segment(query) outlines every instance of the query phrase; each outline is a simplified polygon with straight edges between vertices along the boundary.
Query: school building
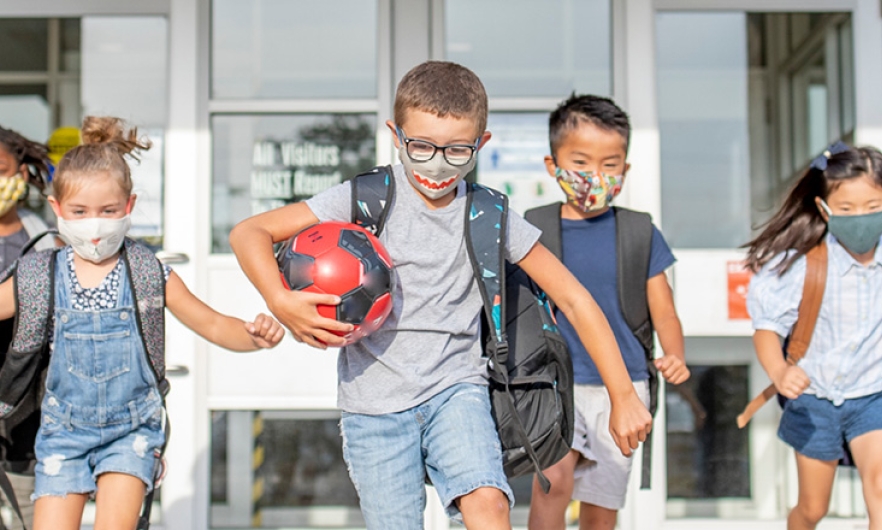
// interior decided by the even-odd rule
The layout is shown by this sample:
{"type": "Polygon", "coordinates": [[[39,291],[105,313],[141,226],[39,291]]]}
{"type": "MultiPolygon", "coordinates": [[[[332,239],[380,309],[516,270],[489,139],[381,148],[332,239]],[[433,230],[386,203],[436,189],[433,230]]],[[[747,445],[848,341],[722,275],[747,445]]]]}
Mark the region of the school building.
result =
{"type": "MultiPolygon", "coordinates": [[[[651,212],[679,259],[670,276],[685,332],[692,379],[680,389],[668,388],[654,427],[652,488],[640,491],[636,480],[619,524],[620,529],[780,529],[797,493],[793,454],[775,437],[779,409],[770,403],[741,431],[734,419],[748,399],[769,383],[754,356],[744,305],[746,281],[740,248],[769,215],[789,183],[832,140],[882,146],[882,11],[879,0],[138,0],[14,0],[0,3],[0,124],[49,143],[59,157],[85,114],[118,115],[140,126],[155,145],[135,170],[137,201],[133,233],[156,246],[193,291],[219,310],[250,318],[266,307],[239,269],[226,237],[233,224],[252,214],[311,195],[376,164],[397,159],[384,121],[391,118],[394,87],[407,70],[424,59],[450,59],[472,68],[484,81],[490,97],[489,128],[494,136],[479,155],[476,180],[509,192],[516,211],[562,198],[556,183],[544,173],[548,111],[573,91],[611,96],[629,112],[634,128],[630,150],[631,170],[618,204],[651,212]]],[[[170,467],[154,510],[154,528],[165,530],[249,529],[356,529],[364,527],[341,454],[336,403],[336,352],[312,350],[288,337],[272,351],[237,355],[206,344],[171,318],[167,332],[172,434],[167,454],[170,467]]],[[[854,469],[840,468],[824,530],[867,527],[860,485],[854,469]]],[[[514,527],[525,529],[530,480],[518,479],[514,527]]],[[[451,527],[430,489],[426,528],[439,530],[451,527]]]]}

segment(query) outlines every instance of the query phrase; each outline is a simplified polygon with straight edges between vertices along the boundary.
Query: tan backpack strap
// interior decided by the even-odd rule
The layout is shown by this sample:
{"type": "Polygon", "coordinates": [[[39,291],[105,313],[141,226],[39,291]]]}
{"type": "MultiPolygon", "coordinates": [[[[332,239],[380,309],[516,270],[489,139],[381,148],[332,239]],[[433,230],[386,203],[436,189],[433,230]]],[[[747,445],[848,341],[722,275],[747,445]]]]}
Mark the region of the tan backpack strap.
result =
{"type": "MultiPolygon", "coordinates": [[[[826,285],[827,269],[827,246],[823,239],[820,244],[812,248],[806,255],[806,273],[804,281],[802,298],[798,308],[798,316],[788,343],[787,354],[787,363],[796,364],[805,354],[809,346],[819,313],[826,285]]],[[[762,393],[749,402],[742,413],[737,418],[737,424],[739,428],[744,428],[751,418],[777,391],[772,383],[762,393]]]]}

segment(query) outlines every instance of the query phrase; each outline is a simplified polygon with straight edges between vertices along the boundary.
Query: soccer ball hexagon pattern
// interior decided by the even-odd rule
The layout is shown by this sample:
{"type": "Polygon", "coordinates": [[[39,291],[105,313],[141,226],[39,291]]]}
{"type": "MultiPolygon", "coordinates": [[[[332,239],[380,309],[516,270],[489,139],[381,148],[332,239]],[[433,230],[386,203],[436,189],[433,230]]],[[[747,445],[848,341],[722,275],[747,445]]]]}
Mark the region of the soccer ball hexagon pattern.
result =
{"type": "Polygon", "coordinates": [[[310,226],[290,239],[278,250],[277,257],[282,281],[288,289],[337,295],[341,297],[341,303],[336,306],[318,305],[318,311],[322,316],[353,324],[356,328],[346,336],[346,344],[352,344],[379,328],[392,309],[391,295],[393,283],[392,263],[387,251],[373,234],[354,224],[338,222],[326,222],[310,226]]]}

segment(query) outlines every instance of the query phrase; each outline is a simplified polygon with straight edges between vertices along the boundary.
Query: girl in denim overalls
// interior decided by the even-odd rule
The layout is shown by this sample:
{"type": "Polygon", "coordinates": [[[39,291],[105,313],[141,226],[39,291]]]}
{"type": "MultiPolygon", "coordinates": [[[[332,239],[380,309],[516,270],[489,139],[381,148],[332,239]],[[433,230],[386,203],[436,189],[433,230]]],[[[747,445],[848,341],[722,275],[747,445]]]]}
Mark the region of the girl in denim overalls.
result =
{"type": "Polygon", "coordinates": [[[778,436],[795,450],[798,481],[798,501],[788,515],[787,530],[813,530],[828,511],[834,478],[843,443],[847,443],[861,477],[871,530],[882,529],[882,388],[882,246],[882,153],[873,147],[851,148],[837,143],[816,159],[792,188],[778,212],[768,222],[761,234],[749,244],[747,263],[757,273],[751,281],[748,294],[748,307],[755,331],[753,339],[759,361],[780,394],[788,398],[781,417],[778,436]],[[782,353],[781,338],[788,335],[797,319],[806,273],[806,253],[823,242],[827,248],[827,273],[823,298],[808,350],[797,364],[787,364],[782,353]]]}
{"type": "MultiPolygon", "coordinates": [[[[56,169],[50,203],[57,216],[60,236],[69,244],[56,254],[53,347],[42,405],[42,422],[36,441],[35,530],[79,529],[85,501],[94,493],[96,502],[95,530],[135,529],[144,495],[152,489],[157,461],[164,443],[162,393],[139,333],[132,289],[120,253],[135,201],[129,169],[124,156],[136,149],[149,149],[149,143],[139,140],[135,128],[126,131],[120,119],[86,117],[82,130],[83,143],[66,154],[56,169]]],[[[184,324],[211,342],[232,350],[245,351],[275,346],[285,334],[277,321],[261,313],[252,324],[216,312],[194,296],[175,273],[165,268],[165,306],[184,324]]],[[[12,281],[0,284],[0,319],[13,316],[14,306],[12,281]]],[[[145,335],[164,332],[143,324],[145,335]]]]}

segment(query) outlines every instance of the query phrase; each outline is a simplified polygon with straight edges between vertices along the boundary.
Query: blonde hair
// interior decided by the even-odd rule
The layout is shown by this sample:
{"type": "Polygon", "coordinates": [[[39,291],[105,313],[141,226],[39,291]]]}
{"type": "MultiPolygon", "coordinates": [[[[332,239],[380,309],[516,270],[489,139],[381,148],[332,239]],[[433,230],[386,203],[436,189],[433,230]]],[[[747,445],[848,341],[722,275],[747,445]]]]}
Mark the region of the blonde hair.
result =
{"type": "Polygon", "coordinates": [[[137,138],[137,127],[128,127],[122,119],[114,117],[102,117],[86,116],[81,129],[82,144],[73,148],[64,155],[57,166],[52,183],[52,193],[59,200],[78,187],[95,172],[107,172],[115,178],[126,195],[130,195],[132,188],[131,172],[125,156],[138,160],[135,152],[147,150],[153,145],[149,140],[137,138]]]}
{"type": "Polygon", "coordinates": [[[475,122],[478,137],[486,130],[488,107],[487,95],[484,87],[477,75],[467,68],[456,63],[444,61],[427,61],[411,69],[402,79],[397,88],[394,105],[394,120],[401,127],[406,120],[406,113],[410,110],[417,110],[431,113],[441,118],[449,116],[459,119],[469,119],[475,122]]]}

